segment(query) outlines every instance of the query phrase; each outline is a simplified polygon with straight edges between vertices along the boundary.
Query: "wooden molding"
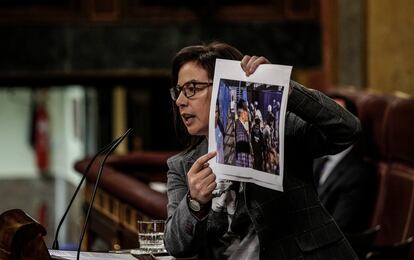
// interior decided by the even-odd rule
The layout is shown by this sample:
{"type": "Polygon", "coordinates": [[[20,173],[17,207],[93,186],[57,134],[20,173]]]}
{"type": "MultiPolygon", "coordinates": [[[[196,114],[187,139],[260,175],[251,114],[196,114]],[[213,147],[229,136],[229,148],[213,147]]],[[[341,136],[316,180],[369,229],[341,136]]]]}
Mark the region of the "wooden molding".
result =
{"type": "Polygon", "coordinates": [[[31,24],[29,25],[38,24],[55,24],[78,23],[84,21],[85,12],[84,3],[80,0],[70,0],[66,5],[48,5],[44,4],[42,5],[38,4],[28,5],[6,6],[0,5],[0,24],[31,24]]]}
{"type": "Polygon", "coordinates": [[[115,22],[119,21],[121,12],[120,13],[121,7],[121,5],[120,0],[89,0],[89,8],[88,8],[90,20],[92,22],[115,22]]]}
{"type": "Polygon", "coordinates": [[[319,0],[288,0],[285,2],[284,9],[284,14],[285,12],[287,18],[290,19],[314,19],[318,17],[319,13],[319,4],[320,6],[319,0]]]}
{"type": "Polygon", "coordinates": [[[246,22],[263,22],[299,20],[311,20],[318,21],[319,17],[320,0],[271,0],[257,3],[253,1],[245,1],[239,4],[222,4],[216,1],[206,1],[202,6],[197,5],[187,6],[183,4],[177,6],[172,4],[153,4],[149,5],[137,0],[68,0],[66,4],[57,5],[47,4],[25,4],[10,6],[0,4],[0,24],[79,24],[110,23],[114,24],[123,23],[133,24],[148,23],[164,24],[203,21],[246,22]]]}

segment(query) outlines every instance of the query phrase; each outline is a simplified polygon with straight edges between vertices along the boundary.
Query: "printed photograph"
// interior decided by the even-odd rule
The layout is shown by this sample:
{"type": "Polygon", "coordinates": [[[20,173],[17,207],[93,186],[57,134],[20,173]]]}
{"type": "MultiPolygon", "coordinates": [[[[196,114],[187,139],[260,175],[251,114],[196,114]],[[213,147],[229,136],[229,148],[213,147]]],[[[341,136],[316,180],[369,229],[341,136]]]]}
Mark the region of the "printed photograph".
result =
{"type": "Polygon", "coordinates": [[[215,114],[215,134],[217,150],[216,163],[254,169],[262,172],[279,175],[279,128],[281,104],[284,86],[264,84],[253,82],[225,79],[220,79],[215,114]]]}

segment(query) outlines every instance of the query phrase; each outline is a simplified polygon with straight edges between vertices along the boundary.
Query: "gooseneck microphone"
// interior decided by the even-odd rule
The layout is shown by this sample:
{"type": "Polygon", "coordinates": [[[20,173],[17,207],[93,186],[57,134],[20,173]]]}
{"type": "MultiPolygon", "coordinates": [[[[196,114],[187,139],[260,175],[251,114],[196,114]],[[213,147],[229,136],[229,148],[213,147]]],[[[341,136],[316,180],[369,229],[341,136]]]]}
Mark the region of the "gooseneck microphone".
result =
{"type": "Polygon", "coordinates": [[[77,258],[75,259],[79,260],[81,246],[86,230],[90,214],[96,194],[100,179],[102,174],[103,168],[104,165],[108,157],[117,147],[125,138],[132,130],[130,127],[123,135],[114,141],[112,145],[106,153],[104,158],[101,160],[100,165],[99,171],[96,179],[94,189],[92,195],[91,201],[90,201],[87,213],[85,217],[85,221],[81,234],[78,246],[77,254],[77,258]]]}
{"type": "Polygon", "coordinates": [[[59,249],[58,236],[62,225],[73,203],[73,202],[77,195],[89,171],[93,163],[99,155],[109,150],[115,143],[119,141],[121,137],[119,137],[116,139],[108,144],[99,151],[94,156],[88,164],[82,177],[70,201],[60,221],[56,230],[54,239],[52,247],[52,249],[58,250],[59,249]]]}

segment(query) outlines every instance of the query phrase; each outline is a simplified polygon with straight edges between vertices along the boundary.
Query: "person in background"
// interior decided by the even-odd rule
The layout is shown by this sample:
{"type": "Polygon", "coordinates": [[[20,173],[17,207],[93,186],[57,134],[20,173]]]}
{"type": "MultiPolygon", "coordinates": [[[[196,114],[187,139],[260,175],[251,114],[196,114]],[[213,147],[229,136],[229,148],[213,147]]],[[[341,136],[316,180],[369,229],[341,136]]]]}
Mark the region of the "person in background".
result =
{"type": "Polygon", "coordinates": [[[179,136],[188,142],[184,151],[168,159],[167,188],[168,201],[167,208],[168,215],[164,235],[165,246],[170,255],[177,257],[191,257],[197,254],[197,259],[342,259],[358,259],[353,250],[333,219],[321,205],[314,185],[313,170],[313,159],[328,154],[335,154],[349,147],[360,135],[360,124],[357,118],[320,92],[310,90],[293,81],[290,83],[286,117],[284,178],[283,183],[284,192],[268,189],[251,183],[243,182],[218,180],[207,162],[216,156],[216,152],[207,153],[208,147],[209,111],[211,99],[215,62],[217,58],[239,60],[241,67],[248,77],[262,64],[271,63],[264,57],[243,55],[235,48],[227,44],[215,42],[207,45],[188,46],[180,50],[173,59],[171,95],[177,128],[184,130],[179,136]],[[216,188],[221,189],[220,198],[214,197],[216,188]],[[227,204],[218,206],[217,199],[227,204]]]}
{"type": "Polygon", "coordinates": [[[264,156],[265,148],[262,130],[261,127],[261,121],[260,119],[257,115],[254,121],[255,122],[252,127],[251,134],[251,141],[253,153],[253,168],[260,171],[263,171],[264,156]]]}
{"type": "Polygon", "coordinates": [[[215,117],[215,132],[217,147],[217,162],[223,164],[224,162],[224,138],[225,132],[223,124],[220,119],[220,110],[218,106],[216,106],[215,117]]]}
{"type": "MultiPolygon", "coordinates": [[[[314,169],[315,178],[318,192],[321,202],[327,210],[333,217],[344,233],[354,233],[363,231],[369,228],[374,208],[377,191],[377,179],[376,170],[374,166],[364,160],[361,148],[362,143],[360,139],[356,144],[349,147],[338,154],[325,156],[315,160],[314,169]]],[[[351,100],[344,96],[336,95],[330,95],[337,103],[352,113],[357,117],[357,109],[355,105],[351,100]]]]}
{"type": "Polygon", "coordinates": [[[253,158],[251,152],[250,133],[249,135],[250,130],[249,121],[249,113],[247,107],[247,103],[243,99],[239,99],[237,110],[238,114],[238,118],[235,124],[235,139],[236,143],[235,148],[236,157],[235,164],[237,166],[252,168],[253,166],[253,158]]]}
{"type": "Polygon", "coordinates": [[[273,134],[274,130],[272,127],[274,124],[274,118],[273,113],[268,111],[267,116],[266,122],[263,129],[264,150],[265,150],[264,161],[264,168],[266,172],[272,172],[273,166],[275,162],[276,155],[275,153],[275,149],[273,149],[274,139],[273,140],[274,135],[273,134]]]}

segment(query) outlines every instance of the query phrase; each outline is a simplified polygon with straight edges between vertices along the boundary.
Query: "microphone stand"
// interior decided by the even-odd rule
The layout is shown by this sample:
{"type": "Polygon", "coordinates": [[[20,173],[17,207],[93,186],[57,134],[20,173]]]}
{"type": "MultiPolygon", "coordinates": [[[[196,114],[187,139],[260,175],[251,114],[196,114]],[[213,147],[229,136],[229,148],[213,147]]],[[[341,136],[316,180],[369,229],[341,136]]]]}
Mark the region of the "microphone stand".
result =
{"type": "Polygon", "coordinates": [[[118,142],[121,137],[119,137],[116,139],[108,144],[99,151],[94,156],[89,163],[73,195],[60,221],[56,230],[54,239],[52,247],[52,249],[58,250],[59,248],[58,237],[60,230],[61,227],[73,203],[73,202],[77,195],[89,171],[93,163],[96,159],[101,153],[105,152],[117,142],[118,142]]]}
{"type": "Polygon", "coordinates": [[[77,258],[75,259],[79,260],[80,254],[81,245],[86,231],[86,229],[90,214],[96,194],[99,183],[102,174],[104,163],[105,165],[106,160],[108,157],[117,147],[125,138],[132,130],[130,127],[120,138],[118,138],[112,146],[107,152],[102,161],[101,159],[100,167],[95,183],[94,189],[92,195],[92,196],[88,209],[85,219],[84,227],[83,227],[78,246],[77,254],[77,258]]]}

